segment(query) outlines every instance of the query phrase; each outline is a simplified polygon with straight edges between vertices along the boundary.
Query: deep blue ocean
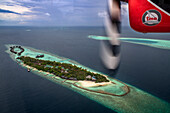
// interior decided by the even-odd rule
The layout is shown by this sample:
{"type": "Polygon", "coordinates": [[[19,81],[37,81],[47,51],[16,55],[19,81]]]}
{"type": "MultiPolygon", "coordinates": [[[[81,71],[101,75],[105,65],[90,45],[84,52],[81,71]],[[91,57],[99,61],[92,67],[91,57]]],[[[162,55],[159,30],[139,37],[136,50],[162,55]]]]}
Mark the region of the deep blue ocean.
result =
{"type": "MultiPolygon", "coordinates": [[[[13,61],[5,51],[6,49],[5,44],[16,44],[31,47],[37,49],[43,50],[64,57],[69,58],[95,70],[105,73],[122,81],[132,85],[147,92],[164,100],[170,103],[170,50],[161,49],[140,45],[122,42],[121,47],[121,61],[120,66],[116,73],[115,73],[104,68],[100,60],[99,51],[100,41],[87,38],[89,34],[90,35],[99,35],[105,36],[104,27],[0,27],[0,113],[110,113],[114,112],[106,107],[79,94],[71,90],[40,77],[32,73],[28,73],[25,69],[20,67],[17,63],[13,61]]],[[[127,37],[161,39],[170,40],[170,34],[146,34],[138,33],[134,31],[128,27],[123,27],[121,35],[123,37],[127,37]]]]}

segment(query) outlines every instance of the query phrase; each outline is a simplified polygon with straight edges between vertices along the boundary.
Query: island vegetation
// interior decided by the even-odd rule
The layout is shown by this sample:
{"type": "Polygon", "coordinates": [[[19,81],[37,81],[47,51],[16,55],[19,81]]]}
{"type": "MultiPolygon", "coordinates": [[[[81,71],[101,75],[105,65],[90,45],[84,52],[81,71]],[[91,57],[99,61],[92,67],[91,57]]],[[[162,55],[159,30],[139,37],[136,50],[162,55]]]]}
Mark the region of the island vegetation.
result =
{"type": "Polygon", "coordinates": [[[87,70],[82,68],[75,65],[65,63],[55,62],[56,61],[42,60],[38,59],[25,56],[20,56],[22,57],[17,57],[17,60],[19,60],[23,62],[25,64],[35,68],[39,70],[43,70],[42,71],[48,72],[57,76],[64,79],[75,80],[86,80],[93,81],[97,83],[105,82],[109,82],[109,80],[104,76],[100,74],[91,72],[87,70]]]}

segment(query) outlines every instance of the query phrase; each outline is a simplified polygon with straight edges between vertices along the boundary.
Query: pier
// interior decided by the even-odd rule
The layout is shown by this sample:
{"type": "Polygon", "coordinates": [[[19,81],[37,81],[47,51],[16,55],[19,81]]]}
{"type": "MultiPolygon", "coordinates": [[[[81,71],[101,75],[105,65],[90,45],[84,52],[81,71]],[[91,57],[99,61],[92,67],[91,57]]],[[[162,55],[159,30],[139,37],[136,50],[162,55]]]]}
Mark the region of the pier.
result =
{"type": "Polygon", "coordinates": [[[23,48],[20,46],[13,46],[11,47],[10,48],[10,52],[15,53],[13,54],[18,54],[19,56],[25,51],[24,48],[23,48]],[[20,52],[17,52],[13,49],[17,48],[21,50],[20,52]]]}

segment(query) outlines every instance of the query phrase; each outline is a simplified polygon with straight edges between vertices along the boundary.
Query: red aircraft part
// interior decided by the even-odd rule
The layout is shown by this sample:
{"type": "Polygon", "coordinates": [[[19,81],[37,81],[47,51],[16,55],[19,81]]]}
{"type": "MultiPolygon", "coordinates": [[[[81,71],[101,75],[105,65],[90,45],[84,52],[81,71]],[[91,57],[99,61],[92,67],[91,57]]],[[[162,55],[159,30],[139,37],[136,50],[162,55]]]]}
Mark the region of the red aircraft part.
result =
{"type": "Polygon", "coordinates": [[[170,14],[164,10],[159,7],[160,6],[155,6],[155,4],[151,3],[150,0],[129,0],[129,10],[130,26],[135,30],[139,32],[147,33],[148,32],[170,32],[170,14]]]}

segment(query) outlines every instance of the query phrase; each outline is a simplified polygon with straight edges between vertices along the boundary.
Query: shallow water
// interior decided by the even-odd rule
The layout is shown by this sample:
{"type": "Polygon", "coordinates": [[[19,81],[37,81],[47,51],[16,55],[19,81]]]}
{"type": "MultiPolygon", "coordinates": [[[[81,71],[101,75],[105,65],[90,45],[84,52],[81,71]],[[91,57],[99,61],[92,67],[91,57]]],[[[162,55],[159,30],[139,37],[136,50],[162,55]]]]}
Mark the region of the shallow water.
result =
{"type": "MultiPolygon", "coordinates": [[[[93,113],[97,112],[101,113],[106,112],[113,112],[113,111],[95,102],[88,99],[81,95],[63,87],[55,84],[34,74],[28,72],[24,69],[19,66],[9,58],[8,54],[4,52],[6,49],[4,44],[16,44],[23,45],[35,48],[42,50],[68,58],[72,59],[86,66],[101,72],[106,73],[119,79],[125,82],[135,86],[156,96],[166,101],[170,102],[170,85],[169,80],[170,70],[169,58],[170,54],[168,50],[163,49],[153,48],[147,46],[132,44],[123,42],[121,48],[122,55],[120,67],[117,74],[115,75],[111,72],[105,69],[102,65],[99,58],[99,48],[100,42],[95,40],[91,40],[86,37],[92,35],[98,35],[102,36],[105,34],[103,28],[34,28],[30,28],[29,27],[30,31],[25,31],[29,28],[19,27],[0,27],[0,57],[1,61],[0,66],[0,112],[5,113],[22,113],[45,112],[50,113],[61,112],[77,113],[81,112],[84,113],[89,112],[93,113]]],[[[137,37],[157,39],[162,39],[169,40],[169,34],[150,34],[142,35],[128,29],[121,32],[122,37],[137,37]]]]}
{"type": "MultiPolygon", "coordinates": [[[[127,38],[129,37],[126,38],[120,37],[120,39],[122,42],[126,42],[130,43],[143,45],[157,48],[164,49],[170,49],[170,40],[155,39],[143,38],[127,38]]],[[[110,40],[109,37],[101,36],[89,35],[88,38],[98,40],[110,40]]]]}
{"type": "MultiPolygon", "coordinates": [[[[31,69],[33,73],[37,74],[42,77],[47,79],[57,84],[59,84],[63,86],[73,90],[89,98],[90,99],[95,101],[109,108],[118,112],[125,113],[130,113],[134,112],[141,113],[147,112],[154,113],[160,113],[164,112],[165,113],[169,113],[170,111],[170,105],[167,103],[143,91],[127,84],[121,82],[117,80],[110,77],[108,79],[114,83],[114,86],[113,84],[105,86],[99,87],[94,87],[86,88],[80,85],[81,84],[77,85],[77,82],[62,79],[52,74],[47,75],[47,73],[36,70],[31,69]],[[95,92],[98,91],[102,91],[100,90],[104,91],[104,95],[103,93],[95,92]],[[138,107],[135,107],[137,103],[138,107]],[[141,104],[141,99],[143,100],[141,104]],[[143,107],[146,106],[148,107],[143,107]]],[[[37,54],[42,54],[45,56],[44,57],[39,59],[54,61],[58,61],[59,62],[66,59],[67,58],[60,57],[56,55],[52,55],[49,53],[41,51],[35,49],[22,46],[25,50],[22,54],[21,56],[25,56],[26,53],[28,57],[32,57],[35,58],[37,54]]],[[[70,59],[71,60],[67,62],[70,64],[77,65],[77,66],[88,70],[89,71],[93,72],[100,73],[84,66],[70,59]]],[[[17,46],[15,45],[6,45],[7,49],[7,51],[6,52],[10,54],[11,58],[15,61],[17,61],[15,59],[19,56],[11,53],[8,49],[12,46],[17,46]]],[[[25,66],[21,61],[20,65],[25,68],[27,69],[29,67],[25,66]]]]}

